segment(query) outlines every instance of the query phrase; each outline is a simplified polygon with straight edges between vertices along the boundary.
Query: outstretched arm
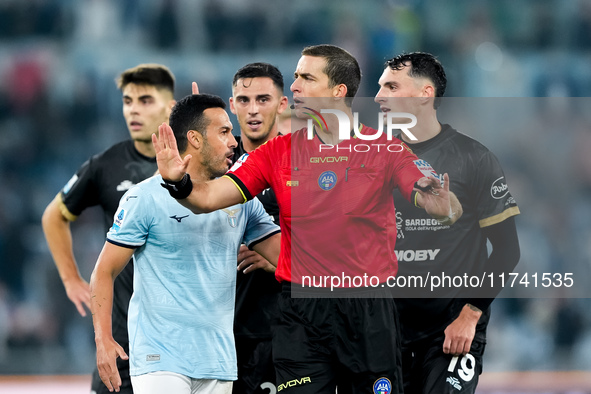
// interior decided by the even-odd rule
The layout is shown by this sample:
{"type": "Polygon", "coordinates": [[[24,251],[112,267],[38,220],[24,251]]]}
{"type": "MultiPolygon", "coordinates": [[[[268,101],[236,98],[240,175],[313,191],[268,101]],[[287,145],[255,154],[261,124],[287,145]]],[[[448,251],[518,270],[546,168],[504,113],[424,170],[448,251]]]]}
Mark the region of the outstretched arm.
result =
{"type": "Polygon", "coordinates": [[[42,217],[42,228],[51,253],[68,297],[76,307],[81,316],[86,316],[86,311],[84,306],[90,310],[90,291],[88,282],[82,278],[73,251],[72,235],[70,227],[70,222],[62,213],[60,209],[61,197],[59,193],[46,208],[42,217]]]}
{"type": "MultiPolygon", "coordinates": [[[[233,205],[245,202],[245,199],[240,191],[233,181],[226,177],[222,177],[206,182],[192,182],[192,190],[188,197],[178,200],[181,204],[197,214],[210,212],[233,205]]],[[[187,155],[183,158],[180,156],[174,135],[172,130],[168,124],[164,123],[159,127],[159,135],[152,134],[152,139],[155,150],[159,172],[165,180],[175,182],[181,181],[185,175],[191,159],[191,155],[187,155]]]]}
{"type": "Polygon", "coordinates": [[[116,363],[117,356],[123,359],[129,358],[124,350],[114,339],[112,335],[112,324],[113,282],[132,256],[134,249],[122,247],[106,242],[100,254],[91,277],[90,287],[91,291],[91,308],[93,315],[93,322],[95,333],[97,368],[102,381],[110,391],[118,392],[122,383],[116,363]]]}
{"type": "Polygon", "coordinates": [[[454,193],[449,190],[449,177],[447,173],[444,174],[444,185],[442,186],[440,180],[434,176],[421,178],[417,183],[420,187],[412,189],[417,192],[415,205],[421,207],[434,218],[446,225],[451,225],[457,221],[463,213],[461,205],[454,193]]]}

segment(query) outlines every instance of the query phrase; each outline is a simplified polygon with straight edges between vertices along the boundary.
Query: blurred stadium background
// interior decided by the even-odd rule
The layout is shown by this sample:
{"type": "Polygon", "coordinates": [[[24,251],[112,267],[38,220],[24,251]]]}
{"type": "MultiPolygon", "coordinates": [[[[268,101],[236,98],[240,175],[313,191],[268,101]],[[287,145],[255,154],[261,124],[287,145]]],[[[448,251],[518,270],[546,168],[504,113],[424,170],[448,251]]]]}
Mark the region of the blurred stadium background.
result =
{"type": "MultiPolygon", "coordinates": [[[[296,0],[0,0],[0,393],[26,392],[25,385],[39,385],[29,392],[87,392],[90,371],[95,363],[91,317],[81,318],[67,298],[42,235],[40,217],[45,207],[87,157],[128,136],[121,112],[121,96],[113,81],[120,71],[143,62],[158,62],[169,66],[177,77],[176,99],[190,93],[190,81],[197,80],[202,91],[230,97],[233,72],[249,61],[265,61],[278,65],[287,80],[286,94],[301,49],[308,44],[333,43],[350,50],[360,61],[364,76],[359,96],[374,96],[384,60],[399,52],[419,50],[436,53],[448,71],[448,97],[486,97],[466,100],[481,110],[462,110],[461,104],[442,111],[442,119],[483,142],[499,157],[522,214],[517,220],[522,250],[521,272],[572,272],[579,289],[591,284],[591,120],[591,0],[296,0]]],[[[510,292],[494,303],[480,393],[591,393],[591,307],[588,289],[579,293],[553,289],[533,297],[530,293],[510,292]]],[[[104,238],[98,209],[89,211],[73,225],[77,260],[88,279],[104,238]]]]}

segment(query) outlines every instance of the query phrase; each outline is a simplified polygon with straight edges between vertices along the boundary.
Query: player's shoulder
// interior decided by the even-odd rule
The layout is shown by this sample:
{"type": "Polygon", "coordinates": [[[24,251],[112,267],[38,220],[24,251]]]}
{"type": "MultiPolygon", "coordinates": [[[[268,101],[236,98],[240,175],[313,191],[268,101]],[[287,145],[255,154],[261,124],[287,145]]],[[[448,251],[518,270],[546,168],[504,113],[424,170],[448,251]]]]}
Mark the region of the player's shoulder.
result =
{"type": "Polygon", "coordinates": [[[133,140],[125,140],[119,142],[100,152],[92,156],[90,160],[96,162],[106,162],[121,158],[126,157],[133,148],[133,140]]]}
{"type": "Polygon", "coordinates": [[[140,182],[134,186],[143,190],[148,190],[153,193],[154,191],[163,192],[168,195],[168,193],[161,185],[163,182],[162,176],[160,174],[156,174],[140,182]]]}
{"type": "Polygon", "coordinates": [[[463,133],[458,131],[447,124],[442,124],[442,132],[446,140],[455,145],[460,152],[470,155],[477,156],[481,156],[491,151],[483,144],[479,141],[463,133]]]}
{"type": "Polygon", "coordinates": [[[253,151],[245,154],[247,156],[251,154],[260,157],[259,155],[263,155],[267,157],[272,156],[279,155],[283,155],[285,150],[290,148],[291,138],[292,134],[288,134],[284,135],[279,135],[267,141],[258,147],[253,151]]]}
{"type": "Polygon", "coordinates": [[[287,133],[289,134],[280,134],[273,138],[267,141],[266,144],[277,145],[282,145],[289,144],[292,138],[292,133],[287,133]]]}
{"type": "Polygon", "coordinates": [[[155,198],[165,194],[168,196],[168,192],[160,185],[163,183],[162,177],[158,174],[156,174],[134,185],[129,189],[127,193],[133,193],[137,195],[146,195],[155,198]]]}

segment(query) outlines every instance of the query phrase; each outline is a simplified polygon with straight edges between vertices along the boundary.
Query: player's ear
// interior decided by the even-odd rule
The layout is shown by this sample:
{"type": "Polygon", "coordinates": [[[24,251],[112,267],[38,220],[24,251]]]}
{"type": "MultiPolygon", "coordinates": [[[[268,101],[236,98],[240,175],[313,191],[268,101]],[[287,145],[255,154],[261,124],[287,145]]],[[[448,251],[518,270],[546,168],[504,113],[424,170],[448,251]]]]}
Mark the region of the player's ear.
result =
{"type": "Polygon", "coordinates": [[[286,96],[282,96],[280,100],[280,103],[277,110],[277,114],[281,114],[282,113],[286,110],[289,103],[288,104],[288,99],[286,96]]]}
{"type": "Polygon", "coordinates": [[[201,146],[203,142],[203,136],[198,131],[194,130],[189,130],[187,133],[187,138],[188,144],[189,144],[195,148],[193,149],[199,149],[201,146]]]}
{"type": "Polygon", "coordinates": [[[233,114],[236,114],[236,112],[234,104],[233,97],[230,97],[229,100],[230,105],[230,109],[233,114]]]}
{"type": "Polygon", "coordinates": [[[421,104],[426,105],[432,105],[433,100],[435,97],[435,89],[433,85],[431,84],[426,84],[422,87],[421,92],[420,99],[419,99],[421,104]]]}
{"type": "Polygon", "coordinates": [[[173,107],[176,105],[176,100],[173,99],[169,101],[167,107],[167,122],[173,107]]]}
{"type": "Polygon", "coordinates": [[[346,97],[347,91],[348,90],[346,85],[344,84],[337,84],[333,89],[333,97],[338,98],[342,98],[346,97]]]}
{"type": "Polygon", "coordinates": [[[427,84],[423,86],[422,92],[424,97],[435,97],[435,87],[431,84],[427,84]]]}

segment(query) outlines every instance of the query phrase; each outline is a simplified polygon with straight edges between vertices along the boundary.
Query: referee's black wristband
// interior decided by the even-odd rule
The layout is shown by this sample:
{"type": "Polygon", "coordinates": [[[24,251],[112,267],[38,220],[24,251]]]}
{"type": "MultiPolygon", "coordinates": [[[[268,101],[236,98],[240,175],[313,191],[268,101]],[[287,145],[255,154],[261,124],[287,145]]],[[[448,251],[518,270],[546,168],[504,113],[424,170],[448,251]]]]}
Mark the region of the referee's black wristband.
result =
{"type": "Polygon", "coordinates": [[[188,173],[186,173],[181,180],[176,182],[163,179],[163,183],[161,183],[161,186],[168,190],[171,196],[176,199],[183,199],[187,198],[190,194],[192,190],[193,186],[192,182],[188,173]]]}

